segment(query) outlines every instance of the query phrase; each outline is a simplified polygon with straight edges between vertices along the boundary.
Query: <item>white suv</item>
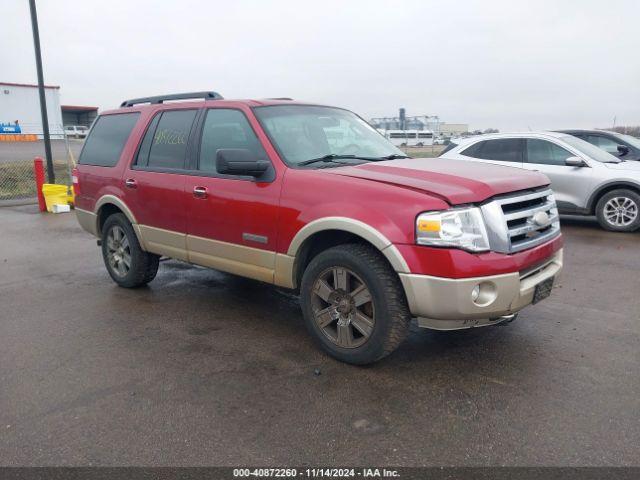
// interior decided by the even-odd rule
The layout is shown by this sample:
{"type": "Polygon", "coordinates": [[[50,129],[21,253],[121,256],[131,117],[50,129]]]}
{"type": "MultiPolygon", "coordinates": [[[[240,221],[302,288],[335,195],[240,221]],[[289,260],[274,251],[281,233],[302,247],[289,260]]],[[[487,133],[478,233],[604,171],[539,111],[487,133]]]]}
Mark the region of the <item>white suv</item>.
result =
{"type": "Polygon", "coordinates": [[[640,228],[640,162],[629,162],[623,161],[585,141],[564,133],[548,132],[529,132],[509,134],[492,134],[473,137],[451,145],[441,154],[442,158],[508,165],[545,173],[550,179],[560,213],[587,215],[596,215],[601,226],[607,230],[630,232],[640,228]]]}

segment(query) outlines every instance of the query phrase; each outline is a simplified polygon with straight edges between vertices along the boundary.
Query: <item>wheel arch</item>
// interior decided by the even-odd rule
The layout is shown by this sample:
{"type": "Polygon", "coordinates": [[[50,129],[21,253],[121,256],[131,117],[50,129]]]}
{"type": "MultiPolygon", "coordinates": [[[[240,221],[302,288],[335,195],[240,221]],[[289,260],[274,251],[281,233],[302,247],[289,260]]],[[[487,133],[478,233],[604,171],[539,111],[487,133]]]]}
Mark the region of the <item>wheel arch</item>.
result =
{"type": "Polygon", "coordinates": [[[316,220],[308,224],[299,231],[291,242],[287,252],[287,257],[294,260],[291,263],[291,271],[286,276],[290,278],[291,288],[298,288],[305,268],[314,257],[320,252],[337,245],[347,243],[362,243],[369,244],[381,253],[397,273],[409,273],[409,268],[406,262],[398,250],[382,233],[365,223],[354,219],[342,217],[330,217],[316,220]]]}
{"type": "Polygon", "coordinates": [[[131,224],[142,249],[146,250],[142,235],[135,217],[131,211],[125,203],[117,197],[112,195],[105,195],[96,202],[94,210],[96,215],[96,233],[99,238],[102,234],[102,228],[107,218],[114,213],[123,213],[125,216],[131,224]]]}
{"type": "Polygon", "coordinates": [[[632,182],[624,181],[614,181],[601,186],[593,193],[591,195],[587,204],[587,209],[590,214],[595,214],[595,209],[598,202],[603,196],[611,191],[619,189],[627,189],[632,191],[640,195],[640,185],[632,182]]]}

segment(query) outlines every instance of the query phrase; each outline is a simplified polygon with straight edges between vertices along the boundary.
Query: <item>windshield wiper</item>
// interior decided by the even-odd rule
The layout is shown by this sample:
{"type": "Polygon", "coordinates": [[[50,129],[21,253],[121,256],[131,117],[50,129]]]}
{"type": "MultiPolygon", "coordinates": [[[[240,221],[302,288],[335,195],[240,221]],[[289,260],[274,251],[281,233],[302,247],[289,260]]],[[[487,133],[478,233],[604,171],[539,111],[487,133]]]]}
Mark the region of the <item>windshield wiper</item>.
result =
{"type": "MultiPolygon", "coordinates": [[[[346,155],[332,154],[328,154],[321,157],[311,159],[300,162],[296,165],[301,166],[311,165],[315,163],[324,162],[333,162],[336,160],[345,159],[349,159],[358,158],[354,155],[346,155]]],[[[338,163],[344,163],[342,162],[335,162],[338,163]]]]}
{"type": "MultiPolygon", "coordinates": [[[[371,157],[359,156],[351,154],[347,155],[335,154],[329,154],[322,157],[312,159],[303,161],[298,163],[299,166],[304,166],[316,163],[323,162],[334,162],[335,160],[346,159],[352,159],[368,161],[380,161],[397,159],[410,158],[410,157],[405,155],[399,154],[393,154],[385,156],[379,157],[371,157]]],[[[335,162],[338,163],[344,163],[342,162],[335,162]]]]}

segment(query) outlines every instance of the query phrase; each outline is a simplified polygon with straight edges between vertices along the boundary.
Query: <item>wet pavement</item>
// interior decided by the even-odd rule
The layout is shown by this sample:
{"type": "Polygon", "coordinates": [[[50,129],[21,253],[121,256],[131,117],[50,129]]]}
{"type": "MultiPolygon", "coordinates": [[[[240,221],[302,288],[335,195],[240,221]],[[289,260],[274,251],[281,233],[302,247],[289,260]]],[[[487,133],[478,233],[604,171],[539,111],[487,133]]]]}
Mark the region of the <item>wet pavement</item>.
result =
{"type": "Polygon", "coordinates": [[[78,227],[73,214],[41,215],[32,206],[0,208],[0,465],[398,465],[640,465],[640,234],[617,234],[601,231],[592,220],[564,219],[565,271],[551,298],[524,311],[512,325],[443,334],[413,327],[411,335],[395,354],[372,367],[354,367],[334,361],[317,350],[304,329],[296,297],[267,285],[173,261],[162,262],[158,277],[145,289],[127,290],[116,287],[106,273],[95,241],[78,227]]]}

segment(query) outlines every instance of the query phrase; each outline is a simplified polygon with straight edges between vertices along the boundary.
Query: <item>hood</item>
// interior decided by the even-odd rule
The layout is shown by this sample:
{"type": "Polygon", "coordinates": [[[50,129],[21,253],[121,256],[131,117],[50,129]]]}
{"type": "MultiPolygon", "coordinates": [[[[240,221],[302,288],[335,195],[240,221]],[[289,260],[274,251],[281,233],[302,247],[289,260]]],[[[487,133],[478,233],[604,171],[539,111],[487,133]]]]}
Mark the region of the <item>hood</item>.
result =
{"type": "Polygon", "coordinates": [[[539,173],[528,171],[520,168],[483,163],[436,158],[418,158],[414,159],[401,159],[322,170],[327,173],[369,180],[422,191],[442,198],[452,205],[481,202],[493,196],[547,185],[551,182],[547,177],[539,173]]]}
{"type": "Polygon", "coordinates": [[[626,171],[636,177],[640,174],[640,161],[624,161],[616,163],[603,163],[606,167],[613,170],[626,171]]]}

